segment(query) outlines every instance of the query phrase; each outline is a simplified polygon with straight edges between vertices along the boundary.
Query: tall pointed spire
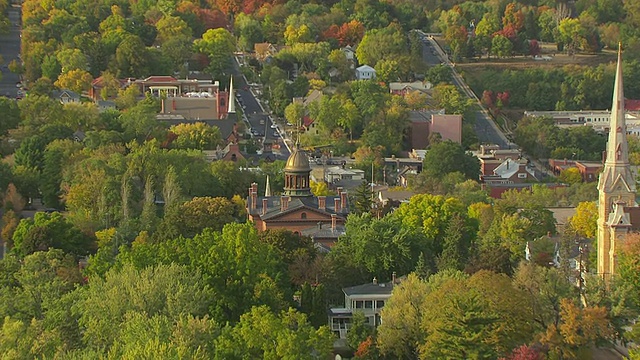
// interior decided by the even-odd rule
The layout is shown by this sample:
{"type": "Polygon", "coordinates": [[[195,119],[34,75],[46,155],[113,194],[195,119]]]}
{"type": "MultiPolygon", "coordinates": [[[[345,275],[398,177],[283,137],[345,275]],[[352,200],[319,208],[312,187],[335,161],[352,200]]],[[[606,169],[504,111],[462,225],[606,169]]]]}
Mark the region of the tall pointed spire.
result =
{"type": "Polygon", "coordinates": [[[606,165],[629,166],[628,151],[628,146],[626,136],[626,126],[624,104],[623,74],[622,67],[622,59],[621,46],[619,45],[617,65],[615,79],[611,112],[610,128],[607,147],[607,152],[606,165]]]}
{"type": "Polygon", "coordinates": [[[270,178],[268,174],[266,178],[265,196],[266,197],[270,197],[272,196],[271,191],[270,182],[270,178]]]}
{"type": "Polygon", "coordinates": [[[231,76],[230,79],[229,93],[228,108],[228,113],[235,113],[235,97],[233,85],[233,76],[231,76]]]}

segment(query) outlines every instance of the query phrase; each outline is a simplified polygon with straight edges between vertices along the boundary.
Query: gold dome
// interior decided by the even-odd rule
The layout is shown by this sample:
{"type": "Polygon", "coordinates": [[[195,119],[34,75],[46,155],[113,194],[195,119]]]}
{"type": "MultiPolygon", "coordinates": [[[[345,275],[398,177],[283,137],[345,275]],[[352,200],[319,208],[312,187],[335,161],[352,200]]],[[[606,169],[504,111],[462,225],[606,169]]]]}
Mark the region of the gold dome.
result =
{"type": "Polygon", "coordinates": [[[311,170],[308,158],[306,154],[302,151],[295,147],[288,159],[284,168],[285,172],[289,171],[294,172],[310,172],[311,170]]]}

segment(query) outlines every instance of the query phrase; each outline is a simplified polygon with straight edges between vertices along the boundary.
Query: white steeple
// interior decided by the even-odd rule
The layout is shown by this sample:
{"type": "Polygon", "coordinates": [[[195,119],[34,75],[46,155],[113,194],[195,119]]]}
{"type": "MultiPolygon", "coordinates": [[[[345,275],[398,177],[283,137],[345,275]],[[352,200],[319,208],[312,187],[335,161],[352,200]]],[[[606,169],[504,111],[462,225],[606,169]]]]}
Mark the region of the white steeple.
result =
{"type": "Polygon", "coordinates": [[[230,79],[229,93],[228,106],[228,113],[235,113],[235,97],[233,85],[233,76],[231,76],[230,79]]]}
{"type": "Polygon", "coordinates": [[[265,196],[266,197],[271,197],[271,195],[270,180],[269,175],[267,175],[266,179],[265,196]]]}

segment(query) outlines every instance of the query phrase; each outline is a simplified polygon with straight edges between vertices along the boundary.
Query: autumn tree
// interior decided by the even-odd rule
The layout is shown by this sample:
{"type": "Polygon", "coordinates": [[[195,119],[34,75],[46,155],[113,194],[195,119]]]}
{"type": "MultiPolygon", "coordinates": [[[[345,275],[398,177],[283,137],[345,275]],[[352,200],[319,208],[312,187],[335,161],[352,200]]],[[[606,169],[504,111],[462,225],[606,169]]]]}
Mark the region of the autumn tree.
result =
{"type": "Polygon", "coordinates": [[[168,130],[178,137],[173,141],[173,145],[178,148],[185,149],[212,150],[216,148],[222,141],[219,128],[210,126],[205,123],[198,122],[193,124],[179,124],[173,126],[168,130]]]}
{"type": "Polygon", "coordinates": [[[580,236],[590,239],[596,238],[597,224],[598,215],[596,203],[591,201],[592,202],[580,202],[576,208],[576,212],[569,220],[569,227],[571,231],[580,236]]]}
{"type": "Polygon", "coordinates": [[[90,87],[93,80],[92,76],[86,71],[81,69],[75,69],[68,71],[59,76],[55,83],[56,86],[62,89],[68,89],[80,93],[87,91],[90,87]]]}

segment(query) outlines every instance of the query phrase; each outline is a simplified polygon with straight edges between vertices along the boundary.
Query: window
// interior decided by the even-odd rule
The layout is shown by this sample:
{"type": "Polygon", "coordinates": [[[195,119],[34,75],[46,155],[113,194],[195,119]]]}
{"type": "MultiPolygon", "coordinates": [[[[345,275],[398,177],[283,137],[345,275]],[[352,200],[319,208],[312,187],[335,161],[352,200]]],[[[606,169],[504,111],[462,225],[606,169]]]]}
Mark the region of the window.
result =
{"type": "Polygon", "coordinates": [[[377,300],[376,303],[376,308],[379,309],[384,307],[384,301],[382,300],[377,300]]]}
{"type": "Polygon", "coordinates": [[[354,306],[358,309],[359,309],[363,308],[364,302],[362,301],[356,301],[355,304],[356,302],[356,306],[354,306]]]}
{"type": "Polygon", "coordinates": [[[373,301],[369,300],[365,301],[365,308],[368,309],[372,309],[373,307],[373,301]]]}
{"type": "Polygon", "coordinates": [[[305,219],[307,218],[307,214],[303,212],[304,213],[301,213],[300,217],[301,219],[305,219]]]}
{"type": "Polygon", "coordinates": [[[519,173],[518,176],[518,178],[523,179],[524,179],[528,176],[524,173],[519,173]]]}

